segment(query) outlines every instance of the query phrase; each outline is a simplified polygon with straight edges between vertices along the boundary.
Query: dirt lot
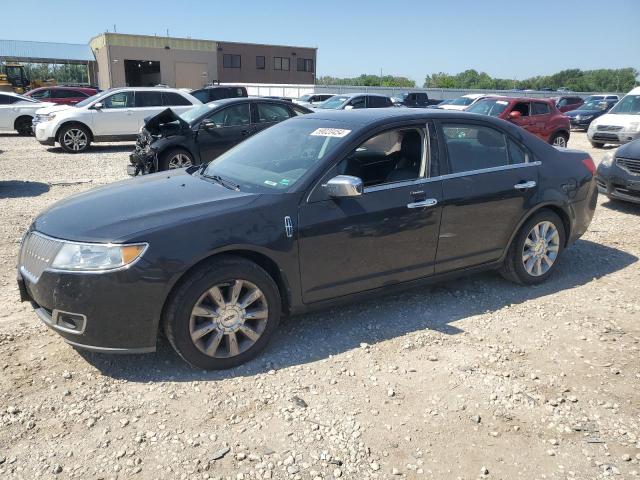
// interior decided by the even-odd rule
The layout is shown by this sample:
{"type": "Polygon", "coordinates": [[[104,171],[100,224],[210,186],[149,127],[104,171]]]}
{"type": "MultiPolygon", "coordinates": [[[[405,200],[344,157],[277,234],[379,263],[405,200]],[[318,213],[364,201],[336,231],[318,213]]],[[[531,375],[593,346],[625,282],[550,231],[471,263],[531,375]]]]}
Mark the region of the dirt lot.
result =
{"type": "MultiPolygon", "coordinates": [[[[39,322],[29,306],[20,304],[14,280],[19,238],[34,216],[57,200],[87,188],[123,179],[130,144],[97,146],[90,153],[73,156],[15,135],[2,135],[0,145],[0,478],[289,479],[378,478],[471,479],[557,479],[636,478],[640,471],[640,208],[601,200],[589,232],[566,253],[555,275],[544,285],[532,288],[515,286],[490,273],[288,320],[263,356],[241,368],[220,373],[201,372],[184,365],[162,340],[156,355],[115,357],[77,352],[39,322]]],[[[569,147],[590,149],[584,134],[574,132],[569,147]]],[[[597,161],[604,152],[591,151],[597,161]]]]}

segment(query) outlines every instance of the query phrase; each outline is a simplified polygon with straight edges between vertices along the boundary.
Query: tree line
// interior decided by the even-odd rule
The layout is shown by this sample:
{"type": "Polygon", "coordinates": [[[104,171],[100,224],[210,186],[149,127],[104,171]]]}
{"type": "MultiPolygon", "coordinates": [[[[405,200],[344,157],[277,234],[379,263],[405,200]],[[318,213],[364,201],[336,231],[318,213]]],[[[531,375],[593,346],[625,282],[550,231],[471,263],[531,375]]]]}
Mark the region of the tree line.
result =
{"type": "MultiPolygon", "coordinates": [[[[496,90],[527,89],[537,90],[548,89],[556,90],[563,87],[573,91],[590,91],[625,92],[633,88],[638,82],[639,72],[632,68],[622,68],[618,69],[599,69],[593,70],[567,69],[551,75],[543,76],[536,76],[522,80],[495,78],[486,73],[470,69],[454,75],[442,72],[427,75],[423,84],[424,88],[447,88],[496,90]]],[[[320,77],[317,83],[321,85],[345,85],[416,88],[416,82],[404,76],[387,75],[383,76],[363,74],[357,77],[345,78],[329,76],[320,77]]]]}

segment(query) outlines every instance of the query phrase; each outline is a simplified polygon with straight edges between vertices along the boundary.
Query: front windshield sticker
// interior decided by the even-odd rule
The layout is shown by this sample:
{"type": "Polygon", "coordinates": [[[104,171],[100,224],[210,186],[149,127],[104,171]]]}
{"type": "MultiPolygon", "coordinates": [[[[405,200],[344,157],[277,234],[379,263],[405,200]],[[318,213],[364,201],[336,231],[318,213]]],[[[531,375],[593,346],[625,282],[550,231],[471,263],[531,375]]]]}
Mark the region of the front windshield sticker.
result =
{"type": "Polygon", "coordinates": [[[331,128],[318,128],[309,135],[313,136],[334,137],[338,138],[342,138],[349,134],[351,130],[331,128]]]}
{"type": "Polygon", "coordinates": [[[272,181],[268,180],[266,180],[265,179],[264,184],[271,186],[276,186],[278,185],[277,182],[272,181]]]}
{"type": "Polygon", "coordinates": [[[503,105],[508,105],[508,103],[509,102],[500,100],[495,102],[498,104],[503,105]]]}

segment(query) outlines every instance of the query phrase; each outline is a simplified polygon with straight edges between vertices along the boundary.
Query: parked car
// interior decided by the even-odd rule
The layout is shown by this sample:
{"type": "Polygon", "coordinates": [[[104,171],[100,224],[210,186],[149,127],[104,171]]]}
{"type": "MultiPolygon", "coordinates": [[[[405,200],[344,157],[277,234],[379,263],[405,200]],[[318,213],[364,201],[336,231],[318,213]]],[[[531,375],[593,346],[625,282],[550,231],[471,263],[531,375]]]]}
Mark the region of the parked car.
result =
{"type": "Polygon", "coordinates": [[[455,101],[457,99],[444,99],[433,105],[428,106],[427,108],[440,108],[441,106],[448,105],[455,101]]]}
{"type": "Polygon", "coordinates": [[[292,315],[334,304],[404,290],[420,282],[467,275],[478,270],[499,269],[506,278],[525,285],[539,284],[555,272],[563,252],[587,230],[597,203],[594,163],[586,152],[554,148],[520,128],[499,119],[438,110],[388,108],[349,112],[323,111],[286,120],[246,140],[204,167],[194,167],[118,182],[62,200],[37,216],[23,239],[18,266],[18,285],[22,300],[31,302],[40,318],[75,347],[110,353],[154,352],[160,328],[183,359],[199,368],[216,369],[234,367],[256,356],[275,333],[281,314],[292,315]]]}
{"type": "Polygon", "coordinates": [[[200,101],[189,94],[176,89],[149,87],[128,87],[108,90],[88,98],[74,106],[59,105],[37,110],[34,122],[36,139],[43,145],[54,145],[57,141],[63,149],[70,153],[79,153],[85,151],[92,142],[135,140],[146,117],[158,113],[168,107],[172,107],[177,113],[182,113],[196,105],[201,105],[200,101]]]}
{"type": "Polygon", "coordinates": [[[453,100],[449,103],[440,103],[436,108],[447,110],[456,110],[461,111],[465,110],[472,105],[487,96],[486,94],[468,94],[457,98],[453,100]]]}
{"type": "Polygon", "coordinates": [[[241,86],[223,86],[215,85],[213,86],[209,86],[190,92],[191,94],[203,103],[206,103],[227,98],[232,98],[247,97],[248,95],[246,88],[241,86]]]}
{"type": "Polygon", "coordinates": [[[564,113],[578,108],[584,104],[584,100],[580,97],[576,96],[562,96],[560,97],[554,97],[552,98],[555,102],[557,109],[564,113]]]}
{"type": "Polygon", "coordinates": [[[314,109],[325,110],[346,110],[372,108],[384,108],[393,106],[392,100],[387,96],[375,94],[357,94],[347,94],[335,95],[329,99],[313,107],[314,109]]]}
{"type": "Polygon", "coordinates": [[[493,116],[507,120],[521,127],[545,141],[555,146],[566,147],[570,136],[570,119],[558,111],[553,101],[545,99],[534,99],[526,97],[516,97],[512,98],[502,97],[485,97],[467,109],[467,112],[493,116]]]}
{"type": "Polygon", "coordinates": [[[625,96],[608,112],[591,122],[587,134],[589,140],[594,148],[601,148],[606,144],[611,144],[620,145],[634,140],[640,137],[640,87],[636,87],[625,96]]]}
{"type": "Polygon", "coordinates": [[[584,101],[586,103],[592,102],[597,100],[600,101],[604,101],[616,103],[620,100],[618,95],[601,94],[597,94],[595,95],[591,95],[585,98],[584,101]]]}
{"type": "Polygon", "coordinates": [[[615,200],[620,200],[640,204],[640,138],[608,152],[604,156],[598,166],[596,179],[599,191],[604,194],[610,199],[615,200]]]}
{"type": "Polygon", "coordinates": [[[565,115],[570,118],[571,126],[573,128],[586,130],[592,121],[608,112],[617,102],[612,100],[595,100],[588,102],[586,102],[578,108],[578,109],[566,112],[565,115]]]}
{"type": "Polygon", "coordinates": [[[57,104],[64,104],[71,105],[76,104],[98,93],[98,89],[95,88],[85,87],[50,86],[52,87],[43,87],[37,88],[26,93],[25,96],[36,99],[41,101],[45,101],[57,104]]]}
{"type": "Polygon", "coordinates": [[[395,95],[392,99],[393,103],[397,106],[401,106],[413,108],[425,108],[433,105],[437,105],[441,103],[441,100],[433,100],[429,99],[428,94],[424,92],[403,92],[395,95]]]}
{"type": "Polygon", "coordinates": [[[293,99],[289,97],[279,96],[274,96],[268,95],[270,96],[261,96],[257,98],[262,98],[280,100],[285,101],[293,103],[293,99]]]}
{"type": "Polygon", "coordinates": [[[178,115],[171,109],[167,109],[160,113],[145,120],[145,124],[138,136],[135,150],[130,156],[130,164],[126,168],[130,175],[146,174],[160,171],[197,165],[211,161],[232,147],[258,132],[279,122],[295,116],[311,113],[310,109],[284,101],[250,97],[244,98],[226,99],[201,105],[178,115]]]}
{"type": "Polygon", "coordinates": [[[293,102],[297,104],[305,107],[310,108],[319,104],[325,101],[334,96],[334,94],[330,93],[324,93],[320,94],[308,94],[300,96],[298,99],[294,99],[293,102]]]}
{"type": "Polygon", "coordinates": [[[11,92],[0,92],[0,131],[16,131],[21,135],[29,135],[32,133],[31,126],[36,111],[44,107],[54,105],[51,103],[46,103],[18,94],[11,92]]]}

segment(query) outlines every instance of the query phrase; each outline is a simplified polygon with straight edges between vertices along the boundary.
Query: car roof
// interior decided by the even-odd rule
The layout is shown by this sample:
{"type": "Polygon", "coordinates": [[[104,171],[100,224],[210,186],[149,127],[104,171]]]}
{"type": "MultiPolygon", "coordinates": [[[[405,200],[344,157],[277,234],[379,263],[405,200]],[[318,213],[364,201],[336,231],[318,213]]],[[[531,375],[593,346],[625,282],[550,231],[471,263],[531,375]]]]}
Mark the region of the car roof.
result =
{"type": "Polygon", "coordinates": [[[361,92],[359,93],[350,93],[334,94],[332,95],[339,96],[343,96],[348,98],[352,98],[358,96],[364,96],[362,95],[373,96],[377,97],[390,98],[386,95],[378,94],[373,93],[361,92]]]}
{"type": "Polygon", "coordinates": [[[109,93],[117,91],[151,91],[178,92],[183,94],[188,93],[176,88],[168,87],[114,87],[114,88],[100,92],[105,94],[108,90],[109,93]]]}
{"type": "Polygon", "coordinates": [[[546,98],[522,97],[510,97],[495,95],[489,95],[481,100],[500,100],[512,102],[522,102],[537,101],[547,103],[553,103],[553,100],[546,98]]]}
{"type": "Polygon", "coordinates": [[[208,85],[195,90],[194,91],[213,89],[230,88],[246,88],[240,85],[208,85]]]}

